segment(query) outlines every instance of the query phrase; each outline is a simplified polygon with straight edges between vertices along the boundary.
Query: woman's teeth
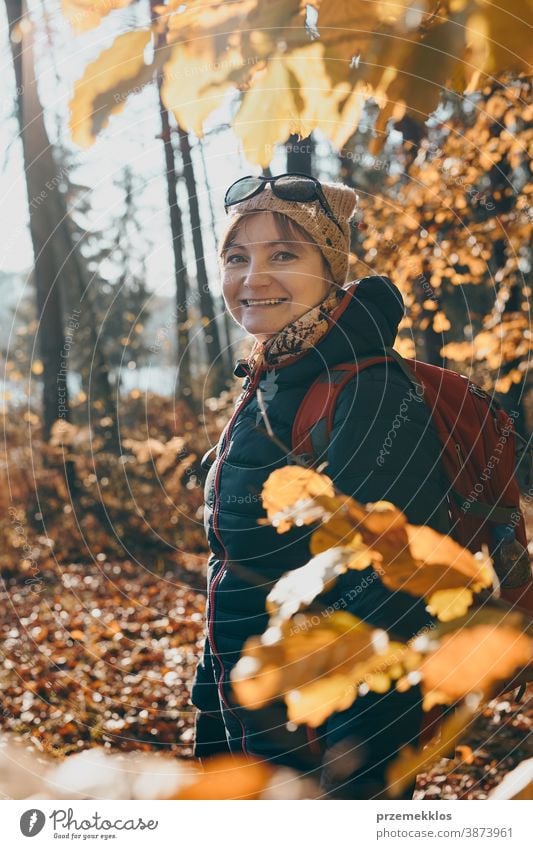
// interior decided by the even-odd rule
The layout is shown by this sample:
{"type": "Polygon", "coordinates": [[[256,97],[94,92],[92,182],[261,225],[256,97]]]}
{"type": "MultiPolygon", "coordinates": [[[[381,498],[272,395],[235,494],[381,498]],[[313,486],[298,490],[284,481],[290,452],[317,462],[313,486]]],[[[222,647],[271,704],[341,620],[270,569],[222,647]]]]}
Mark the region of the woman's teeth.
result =
{"type": "Polygon", "coordinates": [[[281,303],[286,301],[288,299],[282,298],[284,299],[275,299],[253,300],[247,300],[243,301],[244,306],[267,305],[273,305],[281,303]]]}

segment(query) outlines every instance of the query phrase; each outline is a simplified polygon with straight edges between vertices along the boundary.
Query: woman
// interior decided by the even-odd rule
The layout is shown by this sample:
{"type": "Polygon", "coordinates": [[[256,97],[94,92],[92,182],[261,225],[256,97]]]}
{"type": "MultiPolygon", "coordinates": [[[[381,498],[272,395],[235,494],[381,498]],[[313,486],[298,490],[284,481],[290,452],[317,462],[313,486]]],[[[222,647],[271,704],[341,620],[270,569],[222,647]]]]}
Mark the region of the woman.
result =
{"type": "MultiPolygon", "coordinates": [[[[273,178],[241,178],[226,193],[226,211],[231,214],[219,248],[224,300],[233,319],[256,339],[249,359],[237,361],[234,374],[245,379],[233,413],[221,436],[205,483],[205,526],[211,553],[208,566],[207,636],[191,697],[197,709],[195,756],[204,758],[221,751],[244,752],[314,774],[330,797],[369,798],[383,786],[386,763],[405,742],[415,742],[421,719],[420,691],[415,687],[405,693],[370,694],[356,700],[349,710],[334,713],[314,735],[305,725],[294,729],[281,702],[254,711],[241,709],[231,694],[230,673],[248,636],[262,634],[268,625],[264,602],[273,584],[285,572],[308,562],[310,526],[279,535],[273,527],[257,523],[265,515],[260,496],[264,482],[274,469],[287,465],[293,419],[310,384],[333,365],[376,353],[393,344],[405,308],[400,293],[387,277],[371,276],[347,284],[350,224],[358,198],[353,190],[340,184],[324,184],[303,175],[291,174],[273,178]],[[266,432],[257,398],[258,384],[276,440],[266,432]]],[[[401,508],[413,524],[427,524],[444,533],[449,528],[446,498],[447,483],[440,466],[438,439],[431,426],[429,410],[414,395],[406,375],[393,363],[373,365],[347,384],[338,399],[325,471],[339,490],[363,502],[389,500],[401,508]],[[389,434],[401,408],[402,425],[389,434]]],[[[432,624],[423,602],[401,592],[388,592],[370,567],[363,572],[348,571],[321,600],[325,606],[349,593],[349,611],[406,639],[432,624]]]]}

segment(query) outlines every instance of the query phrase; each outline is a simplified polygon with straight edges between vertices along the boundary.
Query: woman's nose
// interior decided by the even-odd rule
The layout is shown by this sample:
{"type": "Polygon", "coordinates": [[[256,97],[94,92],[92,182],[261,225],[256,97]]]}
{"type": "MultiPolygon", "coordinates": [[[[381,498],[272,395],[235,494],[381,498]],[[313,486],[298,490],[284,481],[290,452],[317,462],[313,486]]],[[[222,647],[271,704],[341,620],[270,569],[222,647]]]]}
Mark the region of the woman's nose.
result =
{"type": "Polygon", "coordinates": [[[269,285],[271,278],[267,269],[260,263],[251,263],[245,271],[244,278],[245,285],[251,288],[260,288],[269,285]]]}

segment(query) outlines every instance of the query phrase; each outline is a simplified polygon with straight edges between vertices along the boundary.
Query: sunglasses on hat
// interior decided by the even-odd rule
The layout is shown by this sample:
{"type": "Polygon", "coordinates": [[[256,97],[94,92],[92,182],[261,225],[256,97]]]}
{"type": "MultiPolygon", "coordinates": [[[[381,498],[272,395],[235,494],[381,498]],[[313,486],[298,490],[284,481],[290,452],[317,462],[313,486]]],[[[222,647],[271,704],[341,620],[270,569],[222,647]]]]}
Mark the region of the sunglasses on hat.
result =
{"type": "Polygon", "coordinates": [[[319,181],[308,175],[295,172],[278,175],[274,177],[265,177],[247,176],[239,179],[230,186],[225,194],[224,203],[226,214],[229,207],[249,199],[257,195],[270,183],[272,192],[278,199],[300,203],[319,202],[323,210],[342,232],[342,228],[336,219],[326,199],[319,181]]]}

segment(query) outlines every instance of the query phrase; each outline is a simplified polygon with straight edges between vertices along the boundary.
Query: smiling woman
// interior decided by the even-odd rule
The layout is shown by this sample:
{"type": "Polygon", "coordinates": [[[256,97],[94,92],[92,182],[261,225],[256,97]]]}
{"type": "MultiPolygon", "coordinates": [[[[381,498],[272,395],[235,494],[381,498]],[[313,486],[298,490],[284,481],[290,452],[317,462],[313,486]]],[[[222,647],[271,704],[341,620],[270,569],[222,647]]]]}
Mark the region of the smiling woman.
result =
{"type": "MultiPolygon", "coordinates": [[[[244,709],[236,701],[230,685],[230,674],[248,637],[265,633],[268,621],[265,598],[282,573],[304,566],[311,558],[309,543],[312,527],[296,527],[280,536],[265,519],[260,492],[271,472],[289,464],[293,423],[307,390],[319,375],[328,384],[332,366],[376,354],[393,344],[404,309],[401,294],[387,277],[373,276],[347,283],[351,220],[358,198],[352,189],[339,184],[324,184],[298,174],[271,178],[241,178],[225,195],[230,218],[219,249],[224,300],[231,315],[256,341],[248,359],[237,361],[234,374],[245,379],[236,407],[221,436],[205,484],[204,524],[211,552],[208,567],[207,636],[193,686],[192,700],[197,708],[195,755],[203,759],[220,751],[244,752],[318,776],[326,796],[367,799],[381,790],[387,763],[402,744],[416,741],[422,715],[420,691],[415,686],[405,693],[369,694],[355,701],[350,709],[332,714],[317,730],[289,723],[284,703],[278,701],[257,710],[244,709]],[[261,392],[275,440],[263,425],[257,389],[261,392]]],[[[439,464],[439,444],[425,404],[411,403],[383,464],[377,461],[392,424],[412,387],[397,364],[378,363],[347,382],[339,393],[327,453],[327,473],[339,490],[364,502],[390,500],[403,510],[412,524],[428,524],[444,533],[448,529],[446,482],[439,464]]],[[[387,590],[370,567],[340,576],[326,604],[349,598],[348,611],[405,639],[433,624],[422,599],[387,590]]]]}
{"type": "Polygon", "coordinates": [[[226,239],[222,257],[222,278],[224,298],[228,309],[236,322],[259,341],[264,341],[322,301],[329,289],[334,286],[329,265],[315,241],[311,239],[302,228],[279,213],[266,211],[253,212],[241,222],[236,221],[226,239]]]}

